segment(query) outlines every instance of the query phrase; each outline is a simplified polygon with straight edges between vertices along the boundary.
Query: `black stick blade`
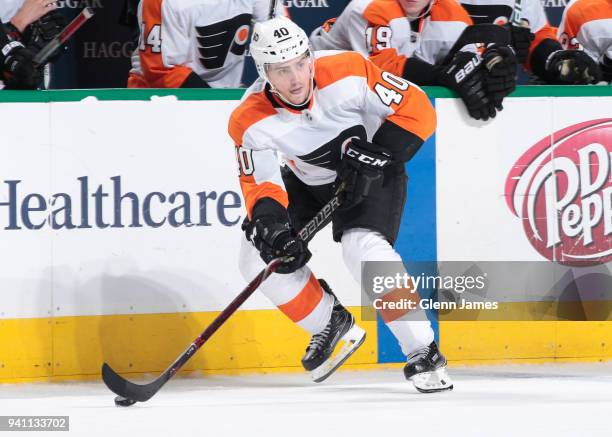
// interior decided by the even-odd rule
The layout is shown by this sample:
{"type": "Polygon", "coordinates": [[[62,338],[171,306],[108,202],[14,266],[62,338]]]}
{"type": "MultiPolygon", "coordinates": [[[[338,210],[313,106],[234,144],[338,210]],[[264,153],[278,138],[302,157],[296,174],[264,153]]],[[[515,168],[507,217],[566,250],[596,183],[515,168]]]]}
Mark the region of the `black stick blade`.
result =
{"type": "Polygon", "coordinates": [[[113,392],[121,397],[140,402],[144,402],[148,400],[163,386],[164,382],[163,378],[159,378],[148,384],[141,385],[130,382],[118,374],[105,362],[102,367],[102,378],[107,387],[113,392]]]}

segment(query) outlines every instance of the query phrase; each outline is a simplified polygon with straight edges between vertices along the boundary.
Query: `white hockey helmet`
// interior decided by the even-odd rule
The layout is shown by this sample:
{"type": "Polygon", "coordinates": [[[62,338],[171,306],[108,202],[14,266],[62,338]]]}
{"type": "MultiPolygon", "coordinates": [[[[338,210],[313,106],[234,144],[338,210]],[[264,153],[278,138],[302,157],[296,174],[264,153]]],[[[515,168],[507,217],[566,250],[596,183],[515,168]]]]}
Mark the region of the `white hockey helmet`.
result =
{"type": "Polygon", "coordinates": [[[310,53],[309,41],[307,35],[299,26],[289,19],[283,16],[280,16],[263,22],[259,22],[255,24],[252,38],[250,46],[250,52],[254,60],[259,75],[265,80],[269,82],[266,72],[266,65],[289,61],[298,57],[306,53],[310,53]]]}

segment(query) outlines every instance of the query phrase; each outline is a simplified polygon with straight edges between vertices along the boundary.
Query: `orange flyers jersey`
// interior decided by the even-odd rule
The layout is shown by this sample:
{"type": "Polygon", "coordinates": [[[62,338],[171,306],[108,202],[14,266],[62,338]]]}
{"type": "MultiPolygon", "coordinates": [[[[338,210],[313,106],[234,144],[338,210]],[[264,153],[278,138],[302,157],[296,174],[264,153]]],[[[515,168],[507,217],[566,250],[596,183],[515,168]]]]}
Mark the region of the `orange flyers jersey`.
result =
{"type": "MultiPolygon", "coordinates": [[[[252,21],[265,21],[268,17],[270,0],[142,0],[139,5],[138,12],[141,33],[138,47],[133,54],[131,75],[130,86],[139,87],[145,86],[153,88],[178,88],[193,71],[212,87],[240,87],[243,70],[244,58],[252,21]]],[[[283,6],[278,6],[277,13],[284,11],[283,6]]]]}
{"type": "Polygon", "coordinates": [[[420,19],[409,21],[397,0],[352,0],[327,32],[322,28],[316,29],[311,36],[311,41],[315,49],[334,49],[355,50],[369,57],[380,67],[397,75],[402,75],[406,58],[414,56],[431,64],[439,63],[446,55],[465,28],[472,23],[466,11],[454,0],[435,0],[429,13],[420,19]]]}
{"type": "MultiPolygon", "coordinates": [[[[488,23],[492,23],[502,25],[508,23],[513,12],[515,0],[460,0],[462,5],[468,12],[475,24],[488,23]]],[[[545,39],[552,39],[556,40],[556,29],[550,25],[540,0],[522,0],[521,5],[521,20],[525,20],[531,30],[535,35],[535,39],[531,43],[529,51],[530,55],[537,46],[545,39]]]]}
{"type": "Polygon", "coordinates": [[[565,49],[582,49],[596,61],[600,61],[603,55],[612,60],[612,0],[572,0],[566,7],[564,11],[558,34],[561,43],[565,49]]]}
{"type": "Polygon", "coordinates": [[[240,180],[247,210],[250,215],[255,204],[260,198],[271,197],[286,207],[288,200],[280,172],[279,159],[287,164],[299,179],[309,185],[321,185],[334,182],[343,149],[353,136],[370,140],[386,119],[425,140],[434,132],[436,122],[434,109],[425,93],[414,84],[380,69],[361,55],[354,52],[324,51],[315,53],[315,89],[308,108],[300,111],[288,108],[273,95],[262,79],[258,79],[247,91],[241,102],[230,117],[228,130],[235,144],[240,171],[240,180]]]}

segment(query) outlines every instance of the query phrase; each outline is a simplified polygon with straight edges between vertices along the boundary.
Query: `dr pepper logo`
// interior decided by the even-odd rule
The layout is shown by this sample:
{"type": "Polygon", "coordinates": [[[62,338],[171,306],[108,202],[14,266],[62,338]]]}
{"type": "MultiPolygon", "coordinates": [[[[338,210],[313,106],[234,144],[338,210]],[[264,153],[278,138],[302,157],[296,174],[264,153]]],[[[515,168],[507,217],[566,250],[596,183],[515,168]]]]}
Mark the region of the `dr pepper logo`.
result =
{"type": "Polygon", "coordinates": [[[547,259],[566,265],[590,265],[601,264],[612,261],[612,118],[588,121],[570,126],[542,139],[519,158],[507,177],[505,191],[507,203],[512,213],[521,219],[527,237],[534,248],[547,259]]]}

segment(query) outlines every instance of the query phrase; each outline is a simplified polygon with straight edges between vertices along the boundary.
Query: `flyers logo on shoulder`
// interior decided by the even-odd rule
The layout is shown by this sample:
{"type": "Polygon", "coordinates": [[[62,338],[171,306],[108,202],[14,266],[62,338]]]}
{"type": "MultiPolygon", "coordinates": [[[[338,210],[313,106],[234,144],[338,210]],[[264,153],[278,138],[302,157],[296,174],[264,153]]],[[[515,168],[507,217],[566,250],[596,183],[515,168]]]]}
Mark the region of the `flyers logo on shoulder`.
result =
{"type": "Polygon", "coordinates": [[[521,219],[525,233],[532,246],[545,258],[566,265],[581,266],[602,264],[612,260],[612,118],[587,121],[569,126],[542,139],[523,154],[514,165],[506,179],[505,190],[507,204],[511,212],[521,219]]]}

